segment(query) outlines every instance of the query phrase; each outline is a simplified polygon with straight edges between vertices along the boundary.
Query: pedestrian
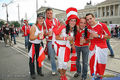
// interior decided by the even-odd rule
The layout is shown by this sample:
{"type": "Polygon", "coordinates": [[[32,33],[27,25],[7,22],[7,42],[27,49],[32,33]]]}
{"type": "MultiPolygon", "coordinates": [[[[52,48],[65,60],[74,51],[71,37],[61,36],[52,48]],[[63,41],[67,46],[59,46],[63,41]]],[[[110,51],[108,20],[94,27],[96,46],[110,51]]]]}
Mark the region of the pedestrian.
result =
{"type": "Polygon", "coordinates": [[[91,38],[89,50],[90,50],[89,57],[90,55],[90,69],[91,77],[92,75],[93,79],[98,80],[100,80],[104,74],[105,68],[106,68],[107,58],[107,48],[106,39],[110,39],[111,35],[110,37],[110,33],[107,27],[104,23],[98,22],[95,21],[95,17],[92,13],[88,13],[87,15],[86,13],[86,19],[88,24],[88,28],[90,32],[90,40],[91,38]]]}
{"type": "Polygon", "coordinates": [[[88,68],[88,61],[89,49],[88,45],[89,47],[89,36],[90,34],[87,29],[86,20],[83,16],[81,19],[80,17],[80,21],[78,27],[77,33],[75,37],[75,45],[77,56],[76,65],[77,71],[74,75],[74,77],[78,77],[78,76],[82,75],[82,80],[86,80],[87,76],[88,68]],[[80,57],[82,53],[82,66],[81,68],[80,57]]]}
{"type": "Polygon", "coordinates": [[[112,26],[111,31],[111,38],[115,37],[113,36],[114,32],[114,28],[112,26]]]}
{"type": "Polygon", "coordinates": [[[72,7],[71,7],[67,9],[66,12],[67,15],[66,26],[64,25],[57,27],[53,29],[56,35],[56,40],[55,42],[57,50],[58,62],[58,70],[60,73],[60,80],[67,80],[66,73],[67,67],[67,63],[69,60],[71,50],[72,49],[70,48],[75,49],[74,43],[73,41],[75,37],[77,29],[76,23],[77,25],[79,22],[79,18],[77,16],[77,9],[72,7]]]}
{"type": "MultiPolygon", "coordinates": [[[[53,45],[54,45],[53,32],[53,30],[54,26],[59,25],[60,25],[59,20],[55,18],[53,18],[53,10],[51,8],[47,8],[46,11],[46,18],[45,22],[46,28],[46,33],[47,39],[46,37],[47,41],[48,55],[50,58],[52,70],[52,74],[53,76],[56,75],[57,70],[56,66],[55,57],[55,53],[53,45]]],[[[55,37],[54,36],[54,38],[55,38],[55,37]]]]}
{"type": "Polygon", "coordinates": [[[2,28],[2,36],[4,40],[4,44],[5,42],[5,38],[4,34],[5,30],[5,25],[3,25],[2,28]]]}
{"type": "MultiPolygon", "coordinates": [[[[36,54],[36,60],[37,74],[41,76],[44,76],[44,74],[42,74],[42,67],[39,66],[39,60],[38,60],[40,53],[39,51],[42,46],[41,42],[44,38],[45,29],[44,22],[44,16],[42,14],[38,14],[40,15],[37,15],[37,19],[36,24],[31,27],[30,32],[30,37],[28,49],[29,55],[30,56],[29,59],[29,65],[31,78],[33,79],[37,78],[35,76],[35,71],[34,60],[36,54]]],[[[44,57],[45,59],[45,56],[44,57]]]]}
{"type": "Polygon", "coordinates": [[[11,47],[11,43],[10,34],[10,29],[8,23],[6,23],[4,30],[5,43],[5,46],[8,46],[7,41],[8,40],[9,40],[9,44],[11,47]]]}
{"type": "Polygon", "coordinates": [[[117,24],[115,27],[116,38],[118,38],[118,29],[119,31],[117,24]]]}
{"type": "MultiPolygon", "coordinates": [[[[114,53],[112,48],[110,44],[110,39],[107,39],[106,42],[107,42],[107,46],[110,52],[110,56],[109,54],[110,57],[114,57],[114,53]]],[[[109,26],[108,25],[106,20],[105,22],[102,22],[106,24],[108,29],[109,29],[110,32],[111,30],[109,26]]]]}
{"type": "Polygon", "coordinates": [[[120,38],[120,26],[118,27],[119,35],[119,40],[120,38]]]}
{"type": "Polygon", "coordinates": [[[11,41],[14,39],[14,44],[16,44],[16,31],[13,23],[10,29],[11,41]]]}
{"type": "Polygon", "coordinates": [[[30,30],[30,26],[28,25],[28,21],[26,20],[24,20],[24,24],[26,25],[23,25],[22,29],[21,29],[24,34],[25,40],[25,47],[27,50],[28,46],[29,38],[30,30]]]}
{"type": "Polygon", "coordinates": [[[0,27],[0,43],[2,40],[2,29],[0,27]]]}

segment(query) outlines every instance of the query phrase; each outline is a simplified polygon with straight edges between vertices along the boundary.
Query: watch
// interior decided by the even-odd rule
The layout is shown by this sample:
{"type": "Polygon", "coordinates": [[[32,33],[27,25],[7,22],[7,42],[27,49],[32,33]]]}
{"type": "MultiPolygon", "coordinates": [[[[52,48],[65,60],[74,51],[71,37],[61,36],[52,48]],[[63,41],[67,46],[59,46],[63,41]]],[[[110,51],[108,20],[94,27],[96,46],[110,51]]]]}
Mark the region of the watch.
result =
{"type": "Polygon", "coordinates": [[[98,38],[100,38],[100,35],[98,35],[98,38]]]}

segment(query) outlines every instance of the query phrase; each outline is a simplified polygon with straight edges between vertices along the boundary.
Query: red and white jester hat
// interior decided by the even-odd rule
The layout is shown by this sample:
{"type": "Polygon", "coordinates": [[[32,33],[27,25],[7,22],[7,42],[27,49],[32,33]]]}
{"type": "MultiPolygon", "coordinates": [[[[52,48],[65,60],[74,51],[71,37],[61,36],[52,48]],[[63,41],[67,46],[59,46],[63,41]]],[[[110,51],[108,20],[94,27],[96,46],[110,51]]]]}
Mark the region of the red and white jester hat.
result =
{"type": "Polygon", "coordinates": [[[72,7],[68,8],[66,11],[67,17],[66,24],[68,24],[69,20],[72,19],[77,19],[76,25],[77,24],[79,24],[79,20],[77,12],[77,9],[72,7]]]}

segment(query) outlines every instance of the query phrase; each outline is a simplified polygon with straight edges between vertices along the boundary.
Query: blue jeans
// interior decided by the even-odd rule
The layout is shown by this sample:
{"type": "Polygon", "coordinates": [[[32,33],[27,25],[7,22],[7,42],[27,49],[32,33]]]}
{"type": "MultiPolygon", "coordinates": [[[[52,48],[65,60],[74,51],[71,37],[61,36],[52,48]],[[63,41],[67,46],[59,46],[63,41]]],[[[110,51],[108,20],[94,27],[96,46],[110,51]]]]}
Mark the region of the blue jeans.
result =
{"type": "Polygon", "coordinates": [[[81,70],[82,72],[82,78],[87,78],[88,64],[88,60],[89,50],[88,46],[79,47],[75,46],[77,55],[76,65],[77,69],[77,73],[81,73],[81,70]],[[82,52],[82,71],[81,69],[80,59],[81,52],[82,52]]]}
{"type": "Polygon", "coordinates": [[[16,35],[14,34],[12,34],[11,37],[11,42],[13,37],[14,39],[14,44],[16,44],[16,37],[15,39],[16,35]]]}
{"type": "Polygon", "coordinates": [[[106,40],[108,49],[110,50],[111,55],[114,55],[114,53],[110,44],[109,40],[106,40]]]}
{"type": "Polygon", "coordinates": [[[29,40],[29,35],[27,36],[25,36],[25,47],[28,48],[29,40]]]}
{"type": "Polygon", "coordinates": [[[50,40],[47,45],[48,49],[48,53],[50,57],[51,64],[52,68],[52,71],[55,72],[57,71],[56,67],[55,56],[56,55],[54,49],[53,47],[52,49],[52,42],[50,40]]]}
{"type": "Polygon", "coordinates": [[[119,32],[119,40],[120,38],[120,30],[119,32]]]}

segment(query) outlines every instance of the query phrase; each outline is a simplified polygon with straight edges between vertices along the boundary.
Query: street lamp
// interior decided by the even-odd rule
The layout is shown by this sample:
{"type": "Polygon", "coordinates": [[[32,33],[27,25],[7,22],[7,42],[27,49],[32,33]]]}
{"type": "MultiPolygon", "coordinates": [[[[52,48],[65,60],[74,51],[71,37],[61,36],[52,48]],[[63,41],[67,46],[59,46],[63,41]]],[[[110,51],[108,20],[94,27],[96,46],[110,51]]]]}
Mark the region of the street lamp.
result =
{"type": "Polygon", "coordinates": [[[6,7],[6,12],[7,22],[8,24],[8,7],[6,6],[9,6],[5,3],[3,3],[2,7],[6,7]]]}
{"type": "Polygon", "coordinates": [[[2,7],[6,7],[6,12],[7,22],[8,24],[8,5],[12,3],[14,1],[11,1],[11,2],[7,4],[5,3],[3,3],[2,7]]]}

